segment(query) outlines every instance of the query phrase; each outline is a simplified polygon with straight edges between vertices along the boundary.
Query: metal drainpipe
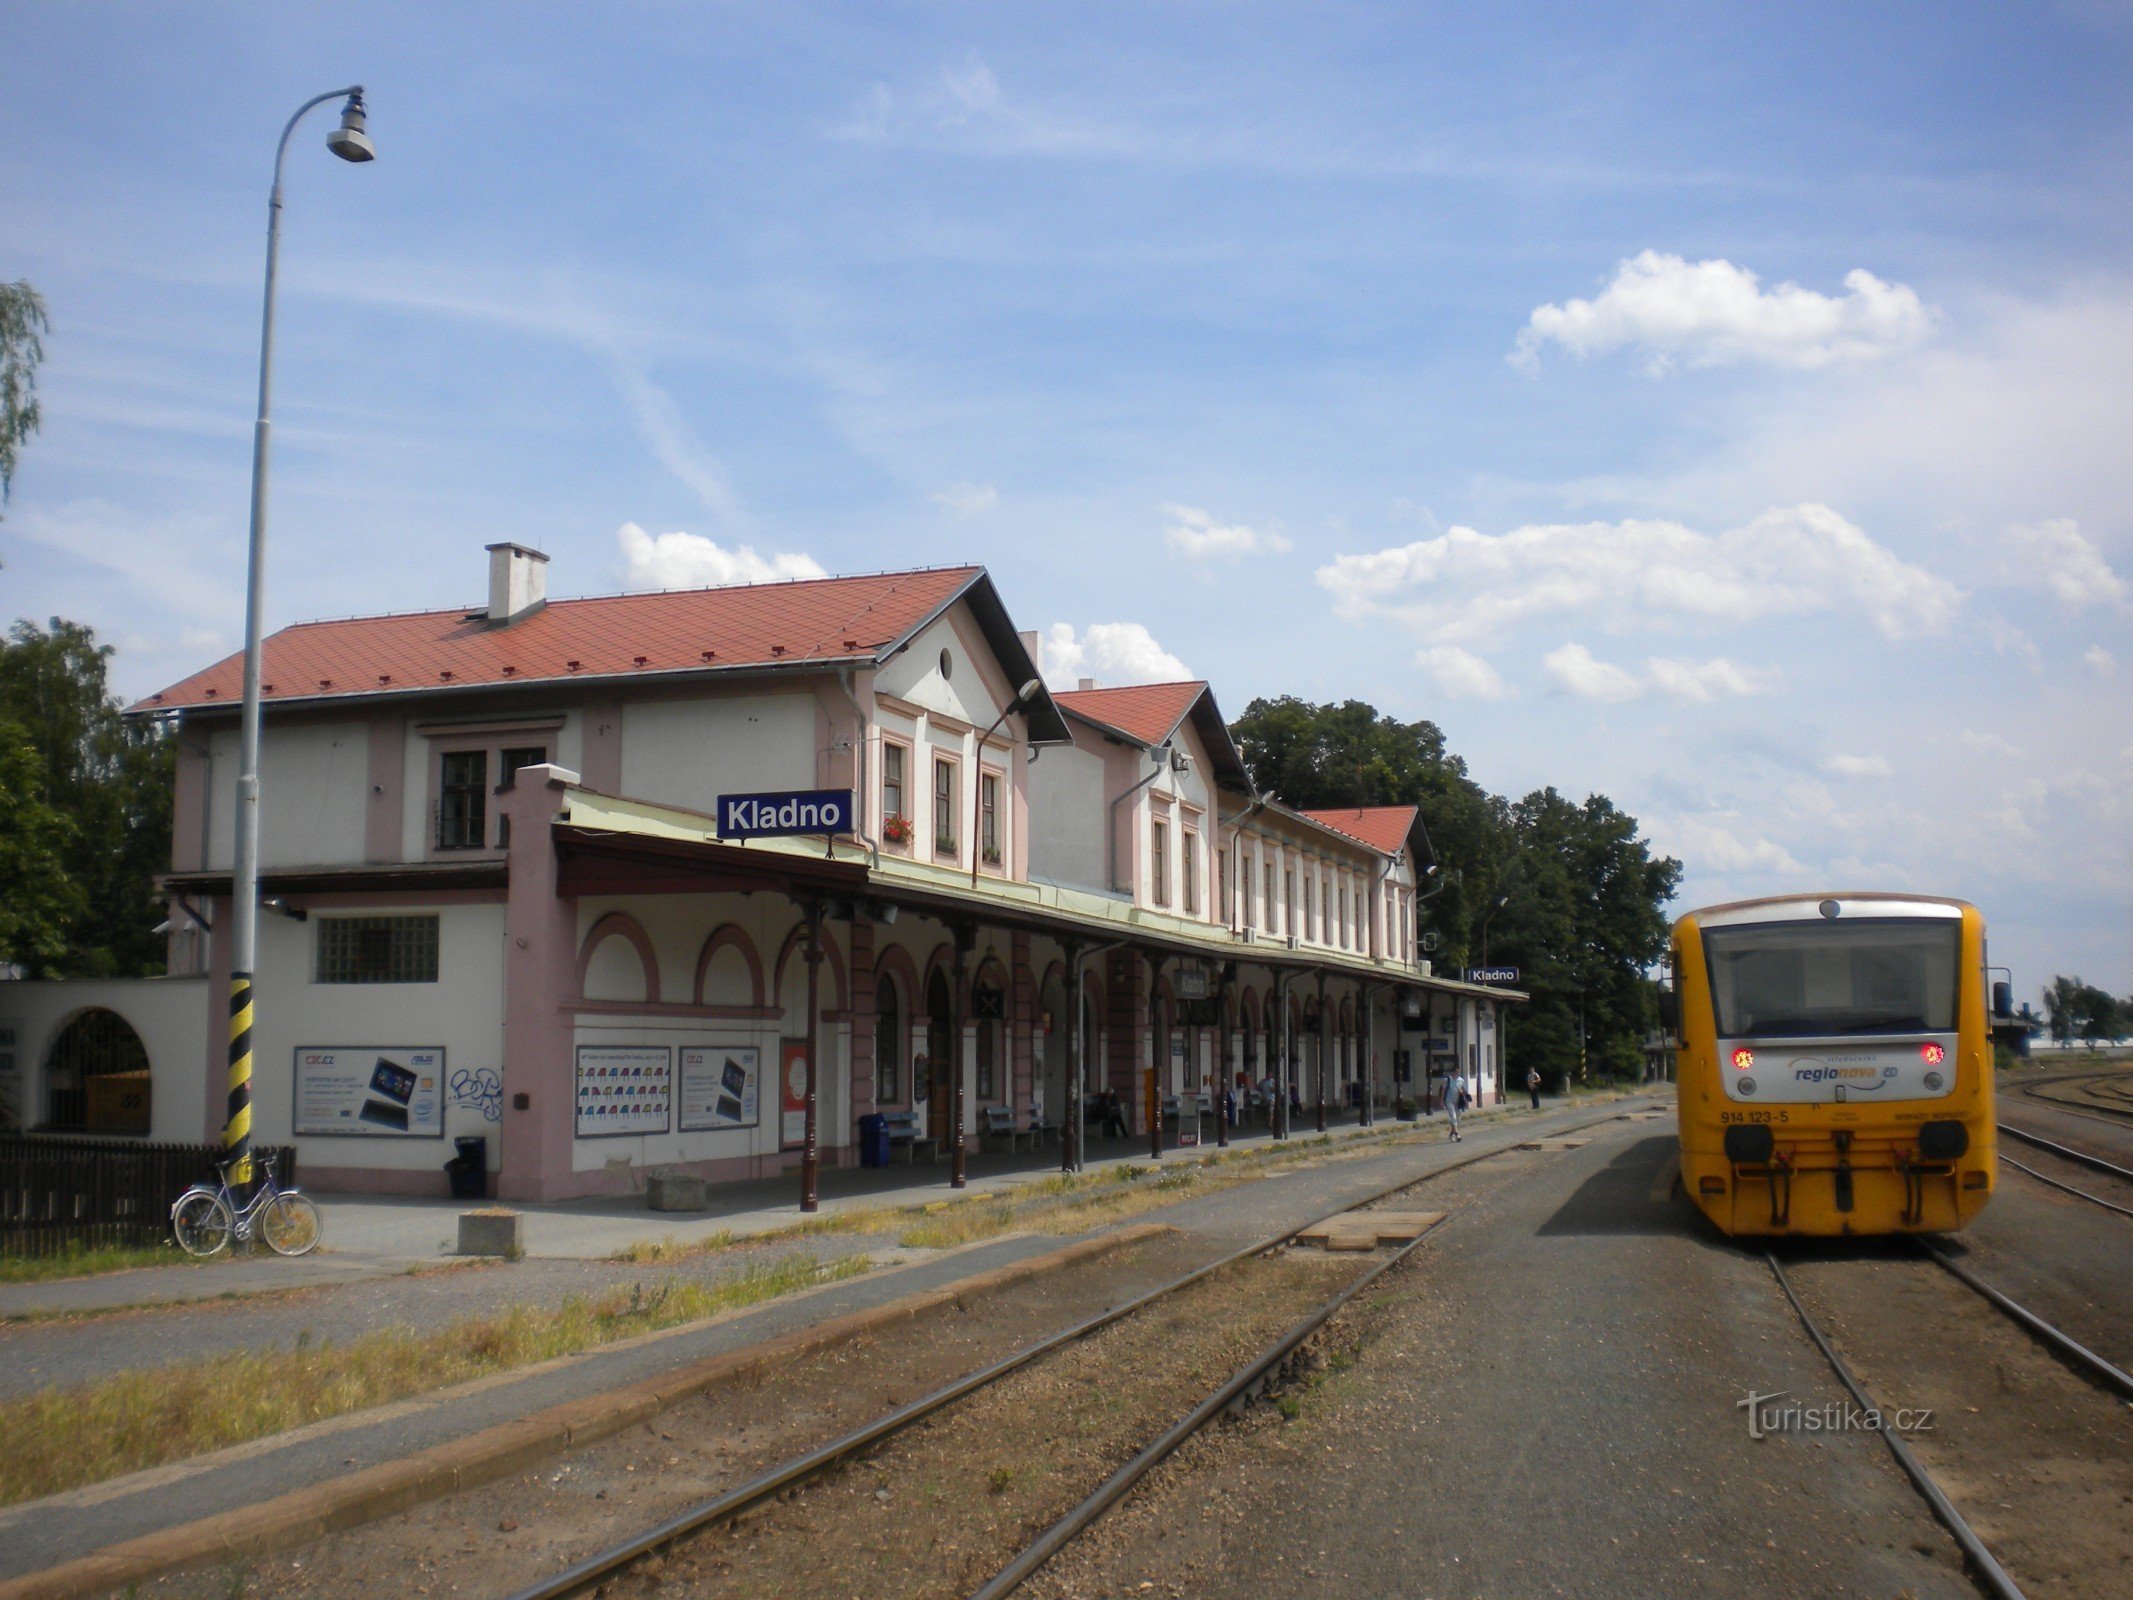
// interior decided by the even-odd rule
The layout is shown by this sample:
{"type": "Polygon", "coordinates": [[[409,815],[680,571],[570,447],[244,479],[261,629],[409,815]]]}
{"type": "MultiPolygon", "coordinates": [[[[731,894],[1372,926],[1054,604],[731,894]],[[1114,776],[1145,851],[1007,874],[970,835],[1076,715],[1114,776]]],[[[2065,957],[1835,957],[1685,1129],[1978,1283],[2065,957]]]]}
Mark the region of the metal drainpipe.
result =
{"type": "MultiPolygon", "coordinates": [[[[855,824],[863,823],[869,801],[867,754],[872,735],[869,721],[857,698],[854,676],[850,668],[840,668],[837,677],[838,685],[855,711],[854,759],[855,763],[855,795],[854,816],[855,824]]],[[[878,841],[862,826],[855,826],[854,834],[870,854],[870,872],[878,867],[880,858],[878,841]]]]}
{"type": "Polygon", "coordinates": [[[1117,813],[1118,807],[1155,781],[1168,767],[1170,746],[1166,744],[1154,748],[1151,754],[1158,763],[1153,771],[1111,802],[1109,813],[1108,868],[1113,892],[1132,892],[1120,889],[1116,855],[1118,828],[1117,813]]]}

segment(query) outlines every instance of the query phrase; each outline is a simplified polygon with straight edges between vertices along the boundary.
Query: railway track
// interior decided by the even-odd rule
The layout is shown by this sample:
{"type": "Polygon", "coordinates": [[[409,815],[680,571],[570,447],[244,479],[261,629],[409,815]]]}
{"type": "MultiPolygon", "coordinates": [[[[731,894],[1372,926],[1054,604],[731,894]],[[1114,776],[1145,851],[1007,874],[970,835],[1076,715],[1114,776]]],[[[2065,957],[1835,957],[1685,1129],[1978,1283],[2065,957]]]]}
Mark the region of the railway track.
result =
{"type": "MultiPolygon", "coordinates": [[[[2054,1359],[2092,1385],[2127,1402],[2133,1402],[2133,1377],[1982,1279],[1930,1242],[1916,1241],[1923,1256],[1982,1299],[2054,1359]]],[[[1894,1428],[1879,1427],[1883,1441],[1937,1519],[1947,1527],[1987,1589],[2001,1600],[2029,1599],[1916,1450],[1894,1428]]],[[[1765,1260],[1791,1307],[1841,1383],[1861,1410],[1884,1418],[1893,1414],[1877,1402],[1812,1314],[1775,1251],[1765,1249],[1765,1260]]],[[[1974,1491],[1976,1474],[1964,1474],[1974,1491]]],[[[2004,1386],[2007,1380],[2003,1371],[1996,1380],[2004,1386]]]]}
{"type": "MultiPolygon", "coordinates": [[[[2000,1122],[1998,1129],[2002,1136],[2044,1150],[2061,1159],[2133,1184],[2133,1170],[2097,1156],[2000,1122]]],[[[2002,1163],[2042,1183],[2078,1197],[2119,1215],[2133,1218],[2133,1209],[2064,1181],[2002,1152],[1999,1158],[2002,1163]]]]}
{"type": "Polygon", "coordinates": [[[2073,1114],[2122,1128],[2133,1125],[2133,1068],[2121,1067],[2064,1074],[2020,1083],[2017,1090],[2024,1098],[2073,1114]],[[2063,1088],[2067,1093],[2045,1092],[2063,1088]]]}
{"type": "MultiPolygon", "coordinates": [[[[1306,1223],[1255,1242],[994,1362],[715,1497],[661,1521],[510,1596],[510,1600],[559,1600],[609,1584],[629,1570],[858,1460],[897,1435],[1027,1369],[1210,1280],[1231,1267],[1280,1250],[1317,1226],[1518,1150],[1516,1144],[1467,1156],[1414,1179],[1410,1177],[1306,1223]]],[[[974,1593],[988,1597],[1005,1596],[1127,1494],[1146,1473],[1208,1422],[1268,1383],[1352,1299],[1432,1238],[1433,1228],[1382,1256],[1294,1321],[1062,1517],[1052,1522],[974,1593]]],[[[1625,1107],[1548,1134],[1557,1139],[1633,1115],[1625,1107]]]]}

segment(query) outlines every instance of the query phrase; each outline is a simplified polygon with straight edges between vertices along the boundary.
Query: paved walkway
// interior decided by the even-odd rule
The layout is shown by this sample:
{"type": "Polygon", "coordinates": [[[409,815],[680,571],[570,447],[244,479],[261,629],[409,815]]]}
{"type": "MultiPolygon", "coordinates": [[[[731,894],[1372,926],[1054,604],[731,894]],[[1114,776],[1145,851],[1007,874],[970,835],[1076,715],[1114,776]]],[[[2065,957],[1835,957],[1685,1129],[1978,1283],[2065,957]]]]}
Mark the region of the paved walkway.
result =
{"type": "MultiPolygon", "coordinates": [[[[0,1577],[17,1575],[119,1540],[192,1520],[418,1450],[565,1400],[614,1388],[697,1359],[761,1342],[780,1333],[1059,1247],[1061,1238],[1019,1236],[916,1261],[733,1316],[342,1418],[209,1456],[0,1511],[0,1577]]],[[[1250,1240],[1306,1221],[1408,1177],[1418,1177],[1451,1162],[1610,1113],[1620,1103],[1553,1103],[1540,1115],[1521,1109],[1471,1118],[1469,1140],[1455,1147],[1440,1137],[1355,1151],[1355,1158],[1304,1165],[1231,1190],[1191,1197],[1132,1220],[1168,1222],[1180,1230],[1180,1245],[1209,1259],[1250,1240]]],[[[250,1312],[242,1304],[215,1308],[169,1308],[119,1320],[151,1328],[250,1312]]],[[[39,1332],[90,1334],[102,1323],[0,1329],[0,1355],[8,1356],[39,1332]]],[[[460,1276],[504,1279],[535,1263],[522,1263],[460,1276]]],[[[441,1287],[443,1280],[426,1277],[411,1282],[441,1287]]]]}
{"type": "MultiPolygon", "coordinates": [[[[291,1260],[256,1256],[137,1269],[76,1279],[0,1285],[0,1319],[101,1312],[124,1308],[197,1302],[386,1278],[455,1260],[458,1218],[473,1202],[319,1193],[325,1240],[312,1256],[291,1260]]],[[[799,1220],[797,1174],[718,1185],[704,1213],[651,1213],[642,1195],[522,1205],[526,1255],[534,1260],[607,1261],[637,1244],[668,1240],[691,1244],[727,1231],[740,1238],[786,1228],[799,1220]]],[[[915,1204],[952,1195],[946,1160],[878,1169],[824,1168],[820,1183],[820,1215],[885,1204],[915,1204]]],[[[1043,1150],[970,1152],[968,1192],[1001,1192],[1051,1177],[1060,1169],[1058,1146],[1043,1150]]],[[[1145,1139],[1090,1139],[1086,1164],[1151,1163],[1145,1139]]],[[[1344,1108],[1328,1133],[1342,1139],[1409,1126],[1383,1114],[1372,1129],[1363,1129],[1344,1108]]],[[[1233,1133],[1231,1148],[1265,1146],[1271,1139],[1264,1126],[1233,1133]]],[[[1169,1149],[1164,1163],[1191,1161],[1218,1153],[1211,1142],[1196,1149],[1169,1149]]],[[[1292,1129],[1298,1139],[1317,1136],[1308,1108],[1292,1129]]]]}

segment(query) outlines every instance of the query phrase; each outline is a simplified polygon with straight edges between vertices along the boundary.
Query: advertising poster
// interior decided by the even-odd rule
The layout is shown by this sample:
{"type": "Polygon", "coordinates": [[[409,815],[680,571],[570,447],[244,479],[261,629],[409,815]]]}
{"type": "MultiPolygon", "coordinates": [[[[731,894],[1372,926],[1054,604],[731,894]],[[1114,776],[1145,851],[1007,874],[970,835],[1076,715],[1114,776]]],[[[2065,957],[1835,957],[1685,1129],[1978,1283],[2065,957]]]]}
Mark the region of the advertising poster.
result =
{"type": "Polygon", "coordinates": [[[739,1047],[683,1047],[679,1053],[679,1130],[697,1131],[756,1127],[760,1120],[760,1050],[755,1046],[739,1047]]]}
{"type": "Polygon", "coordinates": [[[785,1040],[781,1050],[781,1146],[788,1149],[801,1147],[805,1141],[807,1050],[805,1040],[785,1040]]]}
{"type": "Polygon", "coordinates": [[[671,1100],[671,1052],[665,1046],[578,1046],[576,1054],[576,1135],[581,1138],[664,1133],[669,1129],[671,1100]]]}
{"type": "Polygon", "coordinates": [[[299,1046],[295,1051],[294,1133],[304,1136],[337,1136],[442,1138],[444,1131],[444,1075],[446,1051],[441,1047],[299,1046]]]}

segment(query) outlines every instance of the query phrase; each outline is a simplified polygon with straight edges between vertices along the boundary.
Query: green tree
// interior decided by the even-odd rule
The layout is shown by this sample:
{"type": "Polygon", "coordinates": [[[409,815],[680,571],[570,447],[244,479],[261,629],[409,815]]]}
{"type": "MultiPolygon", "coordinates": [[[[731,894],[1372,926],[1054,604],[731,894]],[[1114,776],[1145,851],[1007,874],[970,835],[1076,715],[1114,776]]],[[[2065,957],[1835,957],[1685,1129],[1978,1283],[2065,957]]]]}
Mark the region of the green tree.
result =
{"type": "Polygon", "coordinates": [[[68,870],[67,857],[76,832],[70,820],[48,802],[44,790],[44,764],[25,730],[13,720],[0,719],[0,962],[19,966],[35,977],[57,970],[67,952],[67,932],[86,911],[86,898],[68,870]]]}
{"type": "MultiPolygon", "coordinates": [[[[59,855],[78,899],[61,906],[60,953],[41,958],[41,969],[63,976],[136,976],[161,971],[165,947],[153,930],[163,915],[153,878],[169,864],[174,744],[156,724],[123,718],[106,680],[111,647],[99,644],[86,626],[54,618],[46,629],[21,620],[0,645],[0,717],[16,727],[37,768],[37,793],[68,825],[59,855]]],[[[0,877],[0,897],[24,887],[11,877],[0,877]]]]}
{"type": "Polygon", "coordinates": [[[2078,1038],[2092,1045],[2121,1036],[2127,1026],[2128,1010],[2114,995],[2076,976],[2057,975],[2045,992],[2044,999],[2050,1035],[2063,1044],[2078,1038]]]}
{"type": "Polygon", "coordinates": [[[1518,965],[1532,1002],[1511,1015],[1507,1061],[1516,1082],[1532,1064],[1553,1084],[1582,1064],[1590,1074],[1629,1075],[1642,1069],[1642,1041],[1653,1020],[1652,986],[1643,974],[1665,949],[1668,925],[1664,909],[1679,880],[1680,863],[1653,856],[1631,816],[1600,795],[1578,804],[1547,788],[1512,803],[1481,788],[1430,721],[1402,723],[1357,700],[1321,705],[1286,697],[1253,701],[1231,729],[1257,786],[1300,808],[1417,804],[1440,868],[1419,908],[1425,934],[1435,934],[1435,958],[1446,968],[1481,962],[1518,965]]]}
{"type": "Polygon", "coordinates": [[[41,426],[41,413],[36,394],[36,372],[43,359],[42,337],[49,327],[43,300],[27,281],[0,284],[0,505],[8,499],[23,442],[41,426]]]}

